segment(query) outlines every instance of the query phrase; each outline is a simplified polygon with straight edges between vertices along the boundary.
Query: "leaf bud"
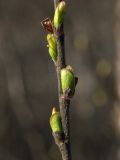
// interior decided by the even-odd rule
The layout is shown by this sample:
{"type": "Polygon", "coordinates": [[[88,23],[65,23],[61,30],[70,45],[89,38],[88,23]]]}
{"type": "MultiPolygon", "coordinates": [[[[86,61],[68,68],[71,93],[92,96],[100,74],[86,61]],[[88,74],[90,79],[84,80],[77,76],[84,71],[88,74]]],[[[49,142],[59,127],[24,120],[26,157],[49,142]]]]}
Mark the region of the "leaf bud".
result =
{"type": "Polygon", "coordinates": [[[59,112],[57,112],[55,107],[53,107],[52,114],[50,118],[50,125],[53,133],[63,132],[62,131],[62,126],[61,117],[59,112]]]}
{"type": "Polygon", "coordinates": [[[49,49],[49,53],[51,57],[54,62],[57,60],[57,42],[55,36],[52,34],[48,34],[47,37],[48,45],[49,49]]]}
{"type": "Polygon", "coordinates": [[[61,3],[60,1],[55,11],[54,18],[53,23],[54,21],[54,26],[56,29],[63,23],[64,19],[64,17],[66,5],[65,1],[61,1],[61,3]]]}
{"type": "Polygon", "coordinates": [[[73,70],[71,66],[67,66],[67,67],[62,69],[61,72],[61,85],[63,93],[67,90],[70,89],[73,93],[75,89],[75,78],[73,72],[73,70]]]}

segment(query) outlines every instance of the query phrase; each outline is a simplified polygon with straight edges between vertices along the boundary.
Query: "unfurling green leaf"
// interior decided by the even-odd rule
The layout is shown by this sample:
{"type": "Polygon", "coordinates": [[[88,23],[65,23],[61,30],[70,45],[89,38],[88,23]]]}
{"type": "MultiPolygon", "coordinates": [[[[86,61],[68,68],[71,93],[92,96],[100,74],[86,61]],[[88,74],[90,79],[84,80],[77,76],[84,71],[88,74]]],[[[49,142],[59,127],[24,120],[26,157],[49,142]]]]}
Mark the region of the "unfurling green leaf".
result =
{"type": "Polygon", "coordinates": [[[55,106],[52,111],[52,114],[50,118],[50,125],[53,133],[60,132],[62,132],[62,125],[60,113],[56,111],[56,110],[55,106]]]}
{"type": "Polygon", "coordinates": [[[57,60],[57,42],[55,36],[52,34],[48,34],[47,37],[48,45],[49,49],[49,53],[51,57],[54,62],[57,60]]]}
{"type": "Polygon", "coordinates": [[[47,40],[50,48],[54,48],[52,49],[56,50],[57,44],[55,36],[52,34],[48,34],[47,36],[47,40]]]}
{"type": "Polygon", "coordinates": [[[53,23],[54,21],[54,26],[56,29],[63,23],[64,19],[64,17],[66,5],[65,1],[61,1],[61,3],[60,1],[55,11],[54,18],[53,23]]]}

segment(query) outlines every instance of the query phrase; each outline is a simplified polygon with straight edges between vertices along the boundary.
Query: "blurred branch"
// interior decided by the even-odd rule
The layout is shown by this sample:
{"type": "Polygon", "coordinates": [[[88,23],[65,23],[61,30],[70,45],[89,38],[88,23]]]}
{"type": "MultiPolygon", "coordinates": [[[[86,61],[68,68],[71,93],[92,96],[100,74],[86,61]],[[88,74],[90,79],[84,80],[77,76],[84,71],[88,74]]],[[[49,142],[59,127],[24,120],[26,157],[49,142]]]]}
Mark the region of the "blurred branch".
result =
{"type": "Polygon", "coordinates": [[[119,9],[120,4],[120,0],[118,0],[116,1],[115,10],[115,14],[117,18],[116,19],[115,29],[114,31],[116,43],[116,50],[115,65],[115,95],[116,93],[115,97],[116,99],[115,104],[115,110],[114,115],[115,113],[115,122],[116,132],[119,140],[120,134],[120,28],[119,30],[120,26],[120,7],[119,9]]]}
{"type": "Polygon", "coordinates": [[[15,44],[14,47],[14,49],[10,49],[8,46],[7,50],[3,43],[3,48],[5,48],[5,50],[3,50],[3,54],[0,55],[2,57],[0,57],[3,61],[5,67],[7,80],[8,86],[8,90],[10,98],[11,103],[11,107],[14,114],[15,114],[16,120],[18,124],[21,129],[21,133],[23,138],[26,142],[31,153],[31,156],[34,160],[36,156],[39,157],[41,156],[39,152],[37,152],[36,146],[40,149],[41,144],[39,142],[38,144],[38,139],[40,139],[40,137],[37,131],[36,126],[36,121],[32,111],[31,111],[27,100],[25,95],[26,95],[25,87],[24,84],[23,79],[23,75],[19,58],[17,56],[15,48],[15,44]],[[34,139],[34,144],[36,145],[33,145],[33,137],[34,139]]]}

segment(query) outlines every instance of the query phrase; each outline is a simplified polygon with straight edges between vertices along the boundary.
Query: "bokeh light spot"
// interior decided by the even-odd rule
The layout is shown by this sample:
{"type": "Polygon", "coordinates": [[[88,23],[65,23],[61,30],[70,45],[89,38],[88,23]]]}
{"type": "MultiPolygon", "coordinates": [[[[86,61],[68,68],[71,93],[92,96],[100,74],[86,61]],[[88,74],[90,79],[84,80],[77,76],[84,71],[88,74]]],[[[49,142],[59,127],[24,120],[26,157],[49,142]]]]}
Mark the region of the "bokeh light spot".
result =
{"type": "Polygon", "coordinates": [[[108,101],[108,97],[105,91],[103,90],[105,89],[99,88],[95,90],[92,95],[92,99],[93,103],[97,106],[102,106],[106,105],[108,101]]]}
{"type": "Polygon", "coordinates": [[[87,34],[83,33],[76,35],[74,41],[74,46],[76,50],[81,51],[85,51],[88,47],[88,42],[89,42],[87,34]]]}
{"type": "Polygon", "coordinates": [[[100,60],[97,64],[96,68],[96,72],[99,76],[104,78],[110,75],[112,68],[111,63],[108,61],[104,59],[102,60],[100,60]]]}

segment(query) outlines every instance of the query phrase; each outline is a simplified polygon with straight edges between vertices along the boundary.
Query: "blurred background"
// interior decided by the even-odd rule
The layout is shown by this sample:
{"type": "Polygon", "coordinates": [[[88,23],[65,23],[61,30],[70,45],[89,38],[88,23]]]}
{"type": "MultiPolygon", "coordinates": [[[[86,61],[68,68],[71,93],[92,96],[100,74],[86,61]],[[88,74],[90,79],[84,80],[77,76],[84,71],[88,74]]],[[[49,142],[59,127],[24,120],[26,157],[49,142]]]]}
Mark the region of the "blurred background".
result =
{"type": "MultiPolygon", "coordinates": [[[[53,0],[0,0],[0,160],[61,160],[61,156],[56,145],[55,145],[49,125],[49,119],[52,107],[54,105],[58,106],[57,87],[57,80],[54,66],[49,56],[46,46],[46,33],[40,23],[44,18],[48,17],[52,18],[54,10],[53,5],[53,0]]],[[[71,103],[70,113],[71,133],[71,143],[73,160],[120,160],[120,0],[78,0],[74,1],[68,1],[67,11],[65,21],[65,37],[67,64],[73,65],[75,73],[79,77],[79,82],[76,89],[76,93],[71,103]]]]}

